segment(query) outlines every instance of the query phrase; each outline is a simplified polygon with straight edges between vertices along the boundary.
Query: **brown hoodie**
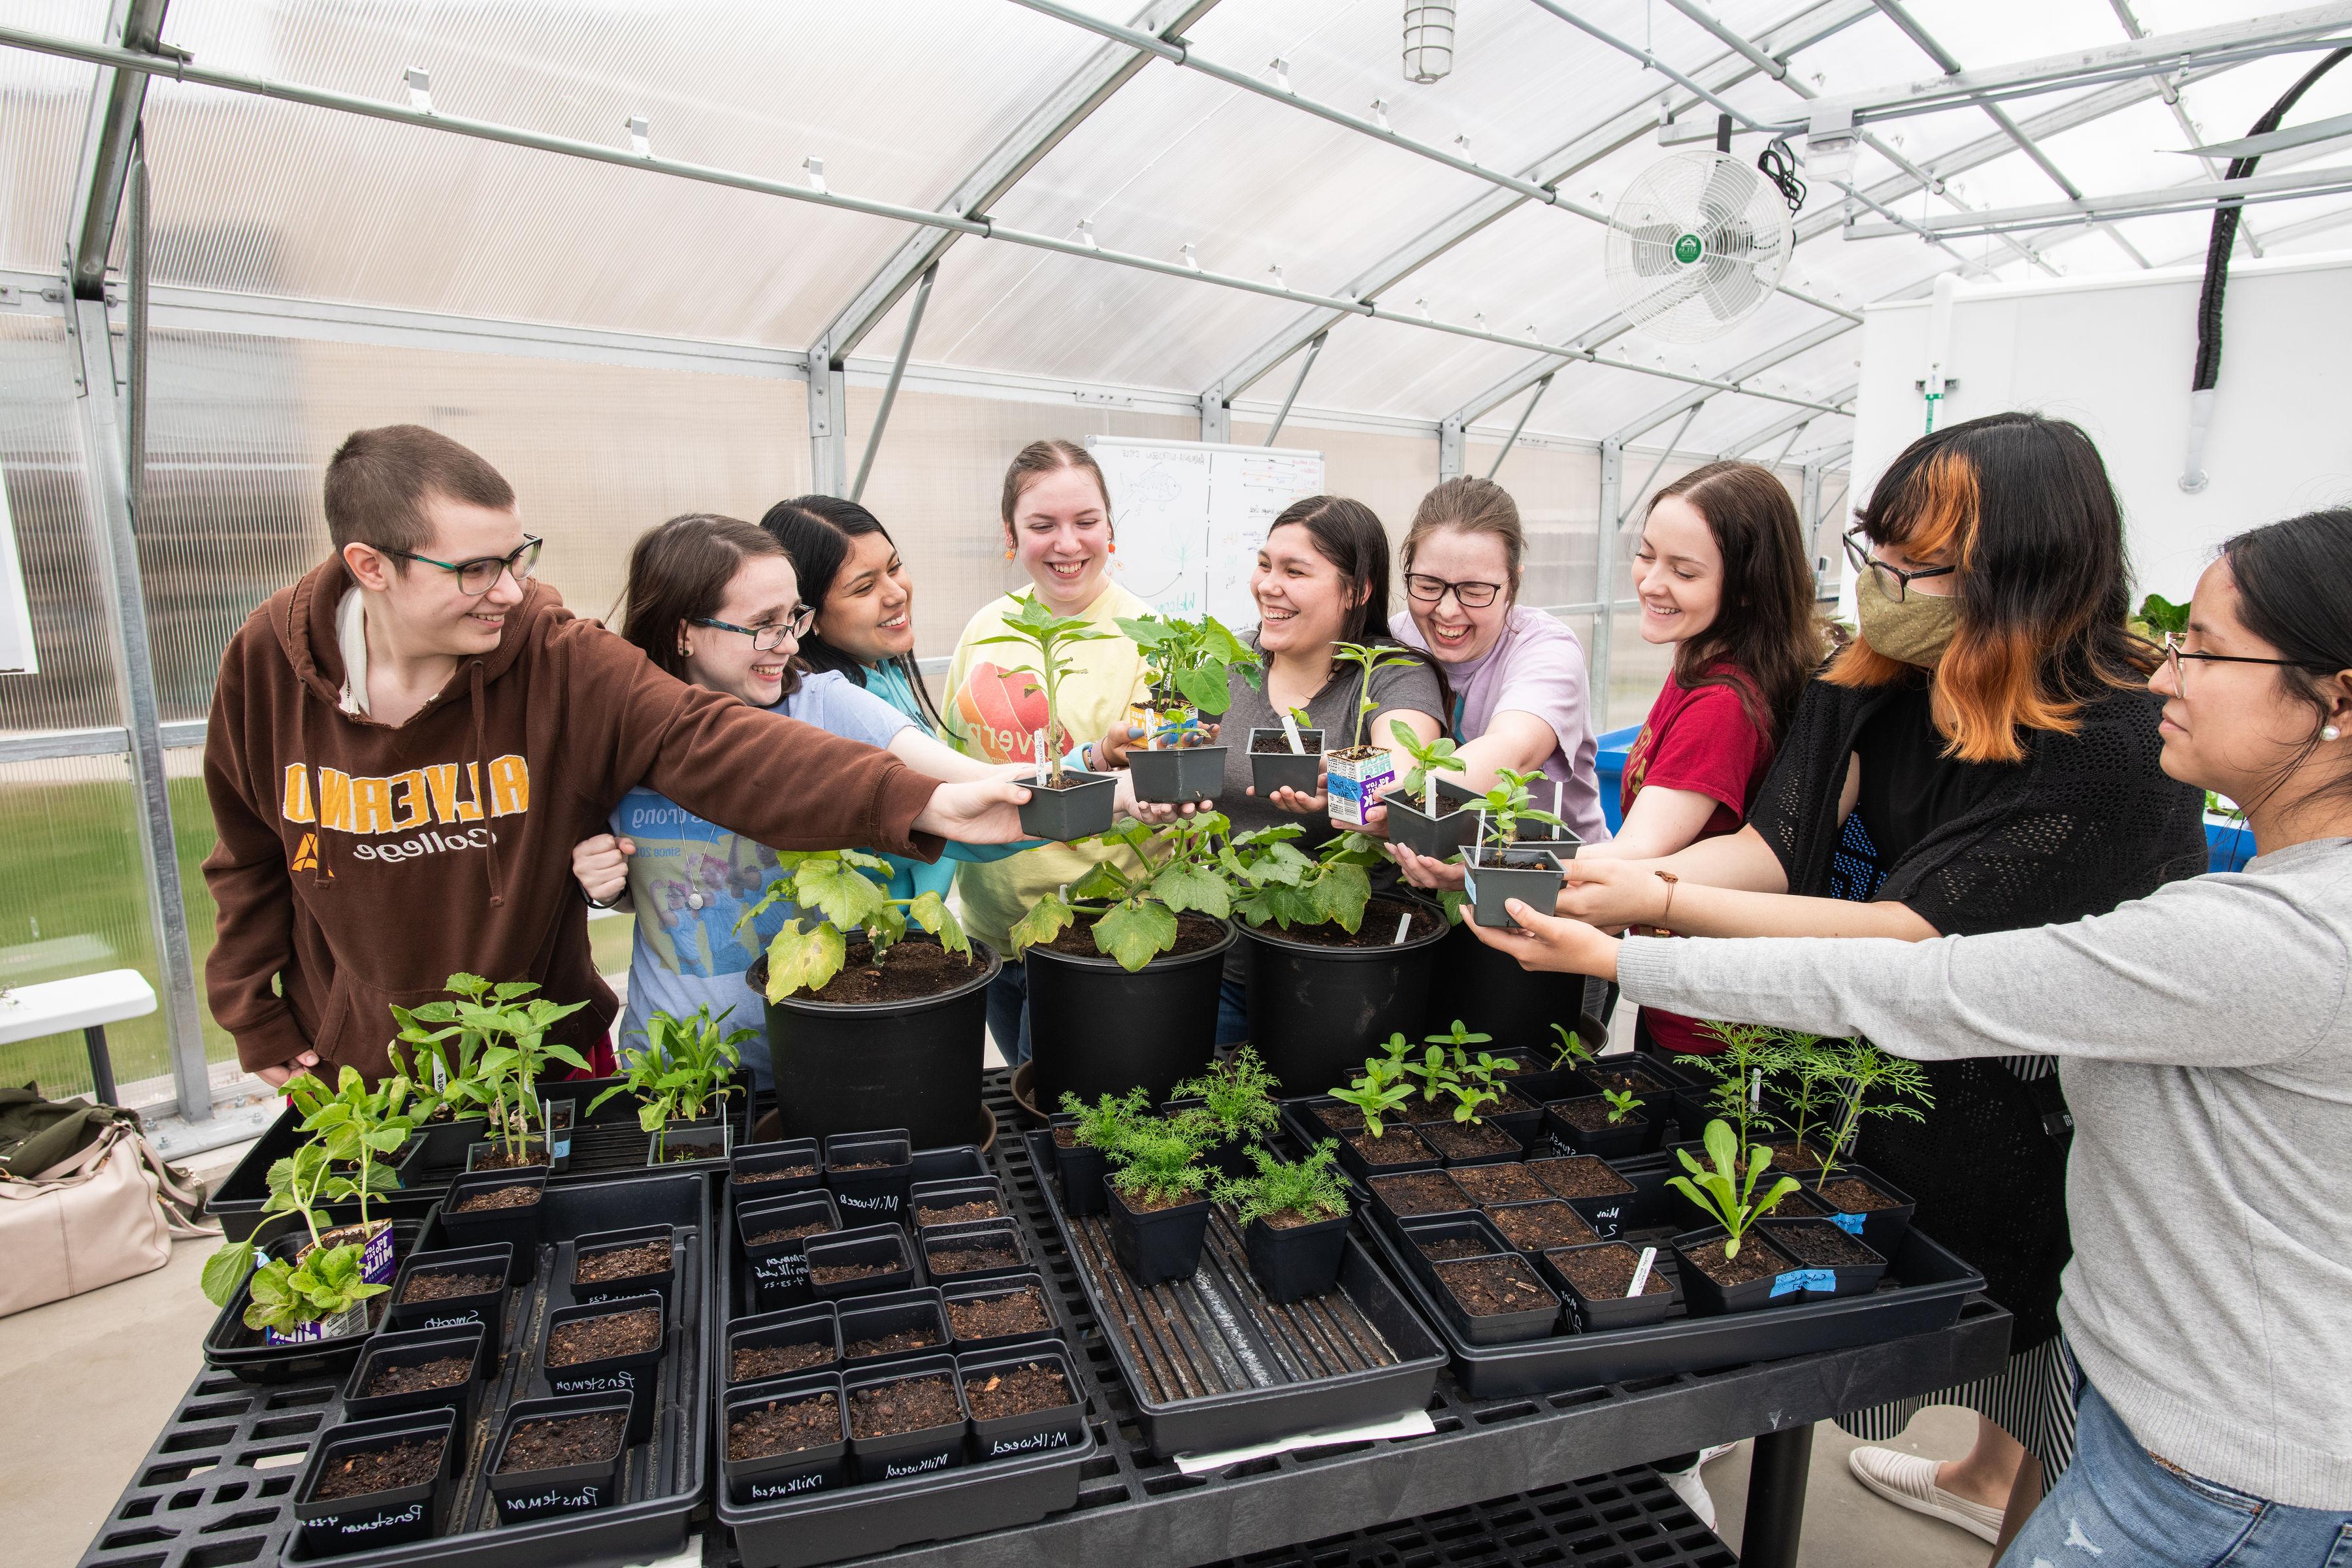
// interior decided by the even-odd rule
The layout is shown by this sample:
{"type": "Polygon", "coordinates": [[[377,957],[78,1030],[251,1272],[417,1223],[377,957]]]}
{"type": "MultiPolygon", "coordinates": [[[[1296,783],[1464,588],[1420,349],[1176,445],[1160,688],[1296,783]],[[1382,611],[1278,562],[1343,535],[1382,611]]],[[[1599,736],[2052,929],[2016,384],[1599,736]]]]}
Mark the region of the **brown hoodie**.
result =
{"type": "Polygon", "coordinates": [[[570,872],[572,846],[599,832],[625,792],[642,783],[710,820],[781,850],[862,846],[936,859],[941,841],[910,827],[937,785],[887,753],[667,676],[625,639],[565,610],[552,587],[530,582],[490,654],[467,661],[443,690],[398,729],[343,713],[335,609],[350,580],[333,558],[263,604],[225,652],[206,737],[205,776],[219,840],[204,868],[218,910],[216,944],[206,964],[210,1006],[248,1069],[281,1066],[303,1050],[380,1074],[394,1026],[387,1007],[436,999],[453,972],[540,982],[552,1000],[592,1004],[563,1025],[559,1038],[582,1049],[602,1037],[616,1005],[592,963],[583,901],[570,872]]]}

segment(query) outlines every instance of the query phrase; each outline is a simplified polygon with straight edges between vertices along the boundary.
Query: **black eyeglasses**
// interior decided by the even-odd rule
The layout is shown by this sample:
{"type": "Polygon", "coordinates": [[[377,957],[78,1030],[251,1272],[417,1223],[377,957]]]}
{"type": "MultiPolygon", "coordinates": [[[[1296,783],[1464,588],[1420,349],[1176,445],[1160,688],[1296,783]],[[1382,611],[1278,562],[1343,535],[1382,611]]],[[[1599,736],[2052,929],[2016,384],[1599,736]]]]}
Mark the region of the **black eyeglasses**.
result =
{"type": "Polygon", "coordinates": [[[1416,601],[1433,605],[1441,603],[1450,590],[1464,608],[1482,608],[1493,605],[1505,584],[1483,582],[1452,582],[1430,574],[1409,574],[1404,577],[1408,595],[1416,601]]]}
{"type": "Polygon", "coordinates": [[[525,543],[508,555],[478,558],[460,563],[443,562],[407,551],[383,549],[381,553],[440,568],[457,574],[461,592],[469,596],[480,596],[492,589],[503,574],[511,572],[519,586],[531,577],[545,542],[541,537],[525,535],[525,543]]]}
{"type": "Polygon", "coordinates": [[[2244,656],[2229,656],[2185,649],[2181,645],[2181,634],[2167,632],[2161,636],[2161,644],[2168,668],[2177,692],[2186,698],[2185,661],[2234,663],[2301,668],[2324,673],[2333,673],[2333,667],[2306,661],[2244,656]]]}
{"type": "Polygon", "coordinates": [[[1847,531],[1843,537],[1846,554],[1856,570],[1868,572],[1875,577],[1883,594],[1893,601],[1903,602],[1910,582],[1921,579],[1953,574],[1957,566],[1946,565],[1910,570],[1895,567],[1872,554],[1862,529],[1858,527],[1847,531]]]}
{"type": "Polygon", "coordinates": [[[689,624],[736,632],[752,637],[755,651],[772,651],[779,647],[788,637],[796,640],[806,634],[813,625],[816,613],[814,607],[799,606],[784,620],[768,623],[756,627],[739,625],[712,617],[693,618],[689,624]]]}

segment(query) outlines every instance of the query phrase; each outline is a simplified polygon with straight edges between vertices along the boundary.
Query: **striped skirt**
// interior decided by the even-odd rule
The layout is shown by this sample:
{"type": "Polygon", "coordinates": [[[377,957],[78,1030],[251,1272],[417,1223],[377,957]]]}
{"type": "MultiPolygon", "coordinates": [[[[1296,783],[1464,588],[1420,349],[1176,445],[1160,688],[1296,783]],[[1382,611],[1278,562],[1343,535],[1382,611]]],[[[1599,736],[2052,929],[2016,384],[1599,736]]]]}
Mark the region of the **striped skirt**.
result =
{"type": "Polygon", "coordinates": [[[1838,1426],[1851,1436],[1874,1443],[1895,1440],[1919,1411],[1931,1405],[1955,1405],[1972,1409],[2001,1427],[2042,1464],[2045,1493],[2072,1461],[2074,1447],[2076,1373],[2062,1335],[2011,1357],[2002,1372],[1975,1381],[1838,1416],[1838,1426]]]}

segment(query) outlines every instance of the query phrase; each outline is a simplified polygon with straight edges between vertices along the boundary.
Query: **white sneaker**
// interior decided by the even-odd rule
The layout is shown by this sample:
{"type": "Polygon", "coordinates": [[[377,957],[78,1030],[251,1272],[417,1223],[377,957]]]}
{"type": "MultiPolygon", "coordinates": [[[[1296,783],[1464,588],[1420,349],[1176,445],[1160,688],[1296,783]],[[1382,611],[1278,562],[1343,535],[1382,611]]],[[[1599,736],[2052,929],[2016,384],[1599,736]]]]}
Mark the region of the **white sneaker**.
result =
{"type": "Polygon", "coordinates": [[[1701,1451],[1698,1462],[1701,1468],[1733,1452],[1737,1448],[1737,1444],[1726,1443],[1708,1447],[1701,1451]]]}
{"type": "Polygon", "coordinates": [[[1899,1506],[1958,1526],[1990,1544],[1997,1542],[2004,1510],[1969,1500],[1937,1486],[1937,1460],[1882,1447],[1862,1447],[1849,1453],[1849,1467],[1855,1479],[1873,1492],[1899,1506]]]}
{"type": "Polygon", "coordinates": [[[1658,1471],[1661,1478],[1709,1531],[1714,1531],[1717,1525],[1717,1510],[1710,1493],[1700,1475],[1698,1466],[1695,1465],[1691,1468],[1678,1471],[1658,1471]]]}

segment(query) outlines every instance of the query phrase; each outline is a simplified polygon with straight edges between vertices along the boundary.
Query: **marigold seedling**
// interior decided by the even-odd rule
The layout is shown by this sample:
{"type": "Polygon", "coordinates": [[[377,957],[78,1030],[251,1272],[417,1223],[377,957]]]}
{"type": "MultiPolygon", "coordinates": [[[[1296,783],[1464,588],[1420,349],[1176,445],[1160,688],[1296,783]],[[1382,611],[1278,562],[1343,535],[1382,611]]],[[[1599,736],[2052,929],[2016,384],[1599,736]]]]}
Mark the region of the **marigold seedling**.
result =
{"type": "Polygon", "coordinates": [[[1258,1173],[1252,1177],[1220,1179],[1213,1194],[1215,1202],[1233,1207],[1235,1225],[1244,1226],[1288,1213],[1308,1222],[1347,1215],[1349,1208],[1344,1181],[1334,1167],[1338,1146],[1335,1139],[1319,1142],[1309,1154],[1297,1163],[1286,1162],[1261,1146],[1248,1151],[1258,1173]]]}

